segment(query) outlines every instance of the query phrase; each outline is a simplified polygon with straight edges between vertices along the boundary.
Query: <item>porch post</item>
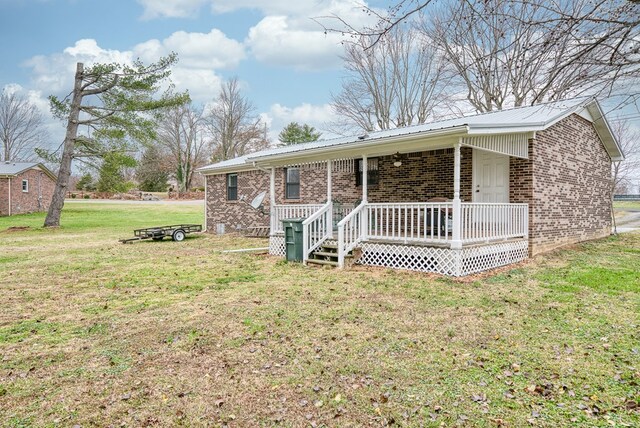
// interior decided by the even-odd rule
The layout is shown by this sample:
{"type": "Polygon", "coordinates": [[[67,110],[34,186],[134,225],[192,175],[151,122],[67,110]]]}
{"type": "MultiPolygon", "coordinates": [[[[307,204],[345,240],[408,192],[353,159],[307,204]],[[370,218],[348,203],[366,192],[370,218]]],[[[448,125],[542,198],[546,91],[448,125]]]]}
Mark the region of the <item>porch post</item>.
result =
{"type": "MultiPolygon", "coordinates": [[[[363,155],[362,166],[362,203],[367,204],[368,200],[368,159],[366,155],[363,155]]],[[[361,215],[361,225],[360,236],[362,240],[367,240],[368,222],[368,209],[369,208],[365,207],[361,215]]]]}
{"type": "Polygon", "coordinates": [[[332,199],[332,162],[333,162],[330,158],[327,162],[327,202],[330,202],[332,199]]]}
{"type": "Polygon", "coordinates": [[[362,202],[367,202],[368,200],[368,195],[367,197],[368,189],[368,160],[366,155],[363,155],[362,166],[363,171],[362,172],[362,202]]]}
{"type": "Polygon", "coordinates": [[[461,145],[460,141],[454,145],[454,196],[453,200],[452,225],[452,234],[451,249],[462,249],[461,230],[461,213],[460,186],[461,153],[461,145]]]}
{"type": "Polygon", "coordinates": [[[275,224],[276,218],[275,206],[276,202],[275,193],[275,167],[271,167],[270,178],[270,235],[274,235],[273,231],[277,229],[275,224]]]}

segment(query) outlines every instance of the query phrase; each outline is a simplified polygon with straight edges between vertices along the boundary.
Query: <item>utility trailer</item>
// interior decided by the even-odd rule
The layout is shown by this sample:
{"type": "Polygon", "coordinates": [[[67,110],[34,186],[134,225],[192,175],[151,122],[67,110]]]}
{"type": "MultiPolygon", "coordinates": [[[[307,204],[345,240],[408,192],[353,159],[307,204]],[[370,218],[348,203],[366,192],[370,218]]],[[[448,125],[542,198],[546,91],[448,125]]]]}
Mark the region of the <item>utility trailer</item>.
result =
{"type": "Polygon", "coordinates": [[[131,243],[133,242],[147,239],[151,239],[158,242],[166,237],[171,237],[173,241],[179,242],[185,239],[186,234],[190,233],[201,232],[202,230],[202,226],[197,224],[182,224],[180,225],[175,225],[161,226],[139,229],[134,230],[134,238],[125,239],[121,239],[120,242],[125,243],[131,243]]]}

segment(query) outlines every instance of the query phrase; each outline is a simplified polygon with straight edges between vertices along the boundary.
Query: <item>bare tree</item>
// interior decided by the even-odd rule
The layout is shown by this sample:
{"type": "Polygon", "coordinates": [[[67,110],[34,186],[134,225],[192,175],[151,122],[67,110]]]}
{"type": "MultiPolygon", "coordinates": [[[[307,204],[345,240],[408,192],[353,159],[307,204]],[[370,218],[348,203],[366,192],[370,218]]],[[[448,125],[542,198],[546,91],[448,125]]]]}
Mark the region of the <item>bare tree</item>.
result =
{"type": "Polygon", "coordinates": [[[338,17],[324,17],[316,19],[324,25],[327,31],[338,31],[355,36],[367,36],[371,42],[369,49],[391,37],[395,29],[420,16],[424,28],[461,76],[460,83],[466,90],[470,102],[478,111],[488,111],[514,105],[533,104],[583,94],[620,97],[620,105],[633,103],[640,99],[639,80],[640,73],[640,2],[625,0],[569,0],[557,2],[538,0],[488,0],[484,2],[448,0],[437,2],[430,0],[399,0],[383,14],[372,8],[365,8],[366,13],[376,15],[379,19],[377,25],[371,28],[358,28],[338,17]]]}
{"type": "Polygon", "coordinates": [[[447,77],[444,62],[431,46],[430,41],[424,35],[410,29],[397,27],[384,39],[374,45],[371,36],[359,36],[357,43],[345,43],[345,53],[343,57],[347,74],[342,84],[341,92],[333,97],[333,108],[341,120],[336,125],[340,128],[346,129],[355,127],[365,131],[379,130],[424,123],[436,115],[436,108],[442,108],[449,98],[447,94],[447,77]]]}
{"type": "Polygon", "coordinates": [[[612,120],[612,130],[617,138],[625,157],[624,161],[613,162],[612,167],[612,193],[622,193],[633,186],[635,180],[640,179],[640,130],[631,126],[628,120],[612,120]]]}
{"type": "Polygon", "coordinates": [[[158,122],[158,140],[160,144],[169,154],[167,158],[169,169],[175,177],[178,184],[178,191],[182,192],[190,190],[195,170],[207,161],[209,142],[204,140],[203,117],[203,112],[201,108],[197,108],[190,104],[173,107],[163,112],[158,122]]]}
{"type": "Polygon", "coordinates": [[[46,134],[43,127],[43,121],[42,116],[35,105],[25,97],[14,91],[11,91],[5,88],[0,95],[0,139],[2,142],[2,161],[28,161],[34,159],[36,155],[34,149],[40,146],[45,142],[46,134]]]}
{"type": "MultiPolygon", "coordinates": [[[[423,16],[423,29],[442,50],[445,57],[455,69],[461,85],[465,88],[469,102],[480,112],[562,99],[568,96],[603,94],[609,95],[616,85],[629,85],[640,77],[639,67],[630,66],[627,60],[620,61],[609,58],[612,40],[603,40],[589,20],[595,12],[587,1],[577,0],[561,3],[552,9],[546,2],[522,2],[510,0],[491,0],[484,2],[451,2],[439,12],[423,16]]],[[[607,24],[600,22],[601,30],[607,31],[607,24]]]]}
{"type": "Polygon", "coordinates": [[[204,121],[208,134],[212,138],[213,150],[212,160],[218,161],[230,159],[239,156],[264,148],[269,144],[266,135],[266,126],[259,118],[254,115],[254,107],[250,101],[241,94],[238,79],[233,78],[222,85],[221,92],[206,116],[204,121]]]}

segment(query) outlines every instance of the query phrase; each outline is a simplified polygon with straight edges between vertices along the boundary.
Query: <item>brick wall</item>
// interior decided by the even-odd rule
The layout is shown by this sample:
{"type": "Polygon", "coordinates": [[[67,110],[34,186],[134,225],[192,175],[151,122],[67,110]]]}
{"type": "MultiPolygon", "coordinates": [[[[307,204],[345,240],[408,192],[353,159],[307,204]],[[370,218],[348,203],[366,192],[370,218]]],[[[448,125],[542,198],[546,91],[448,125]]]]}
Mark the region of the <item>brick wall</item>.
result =
{"type": "Polygon", "coordinates": [[[8,207],[9,201],[8,194],[9,178],[0,178],[0,216],[4,216],[8,215],[9,211],[8,207]]]}
{"type": "Polygon", "coordinates": [[[55,182],[47,175],[43,172],[37,169],[31,169],[10,179],[0,179],[0,215],[9,215],[8,203],[9,195],[8,186],[10,180],[11,186],[11,214],[17,214],[41,211],[46,211],[49,206],[55,186],[55,182]],[[29,187],[28,192],[22,192],[22,180],[26,179],[29,183],[29,187]]]}
{"type": "Polygon", "coordinates": [[[578,115],[573,114],[544,131],[537,133],[536,139],[531,150],[533,199],[530,205],[530,239],[531,253],[535,254],[568,244],[609,235],[611,231],[610,187],[611,161],[592,124],[578,115]]]}
{"type": "MultiPolygon", "coordinates": [[[[444,149],[403,156],[401,167],[394,167],[392,157],[379,158],[379,184],[375,186],[369,186],[368,193],[370,202],[382,203],[387,202],[412,202],[425,201],[433,197],[453,198],[454,163],[454,149],[444,149]]],[[[461,149],[461,200],[466,201],[471,201],[472,195],[472,149],[466,147],[461,149]]]]}

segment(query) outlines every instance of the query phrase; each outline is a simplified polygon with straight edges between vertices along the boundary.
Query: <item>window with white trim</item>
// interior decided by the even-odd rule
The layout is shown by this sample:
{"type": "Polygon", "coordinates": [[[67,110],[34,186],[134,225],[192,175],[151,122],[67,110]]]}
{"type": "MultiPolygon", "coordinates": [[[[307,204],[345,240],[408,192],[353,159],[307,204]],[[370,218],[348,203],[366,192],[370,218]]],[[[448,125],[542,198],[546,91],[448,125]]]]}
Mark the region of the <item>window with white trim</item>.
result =
{"type": "Polygon", "coordinates": [[[286,199],[300,199],[300,172],[299,168],[286,168],[285,171],[286,187],[285,189],[286,193],[286,199]]]}
{"type": "Polygon", "coordinates": [[[28,180],[24,179],[23,181],[22,179],[22,191],[26,193],[27,192],[29,191],[29,185],[28,180]]]}

